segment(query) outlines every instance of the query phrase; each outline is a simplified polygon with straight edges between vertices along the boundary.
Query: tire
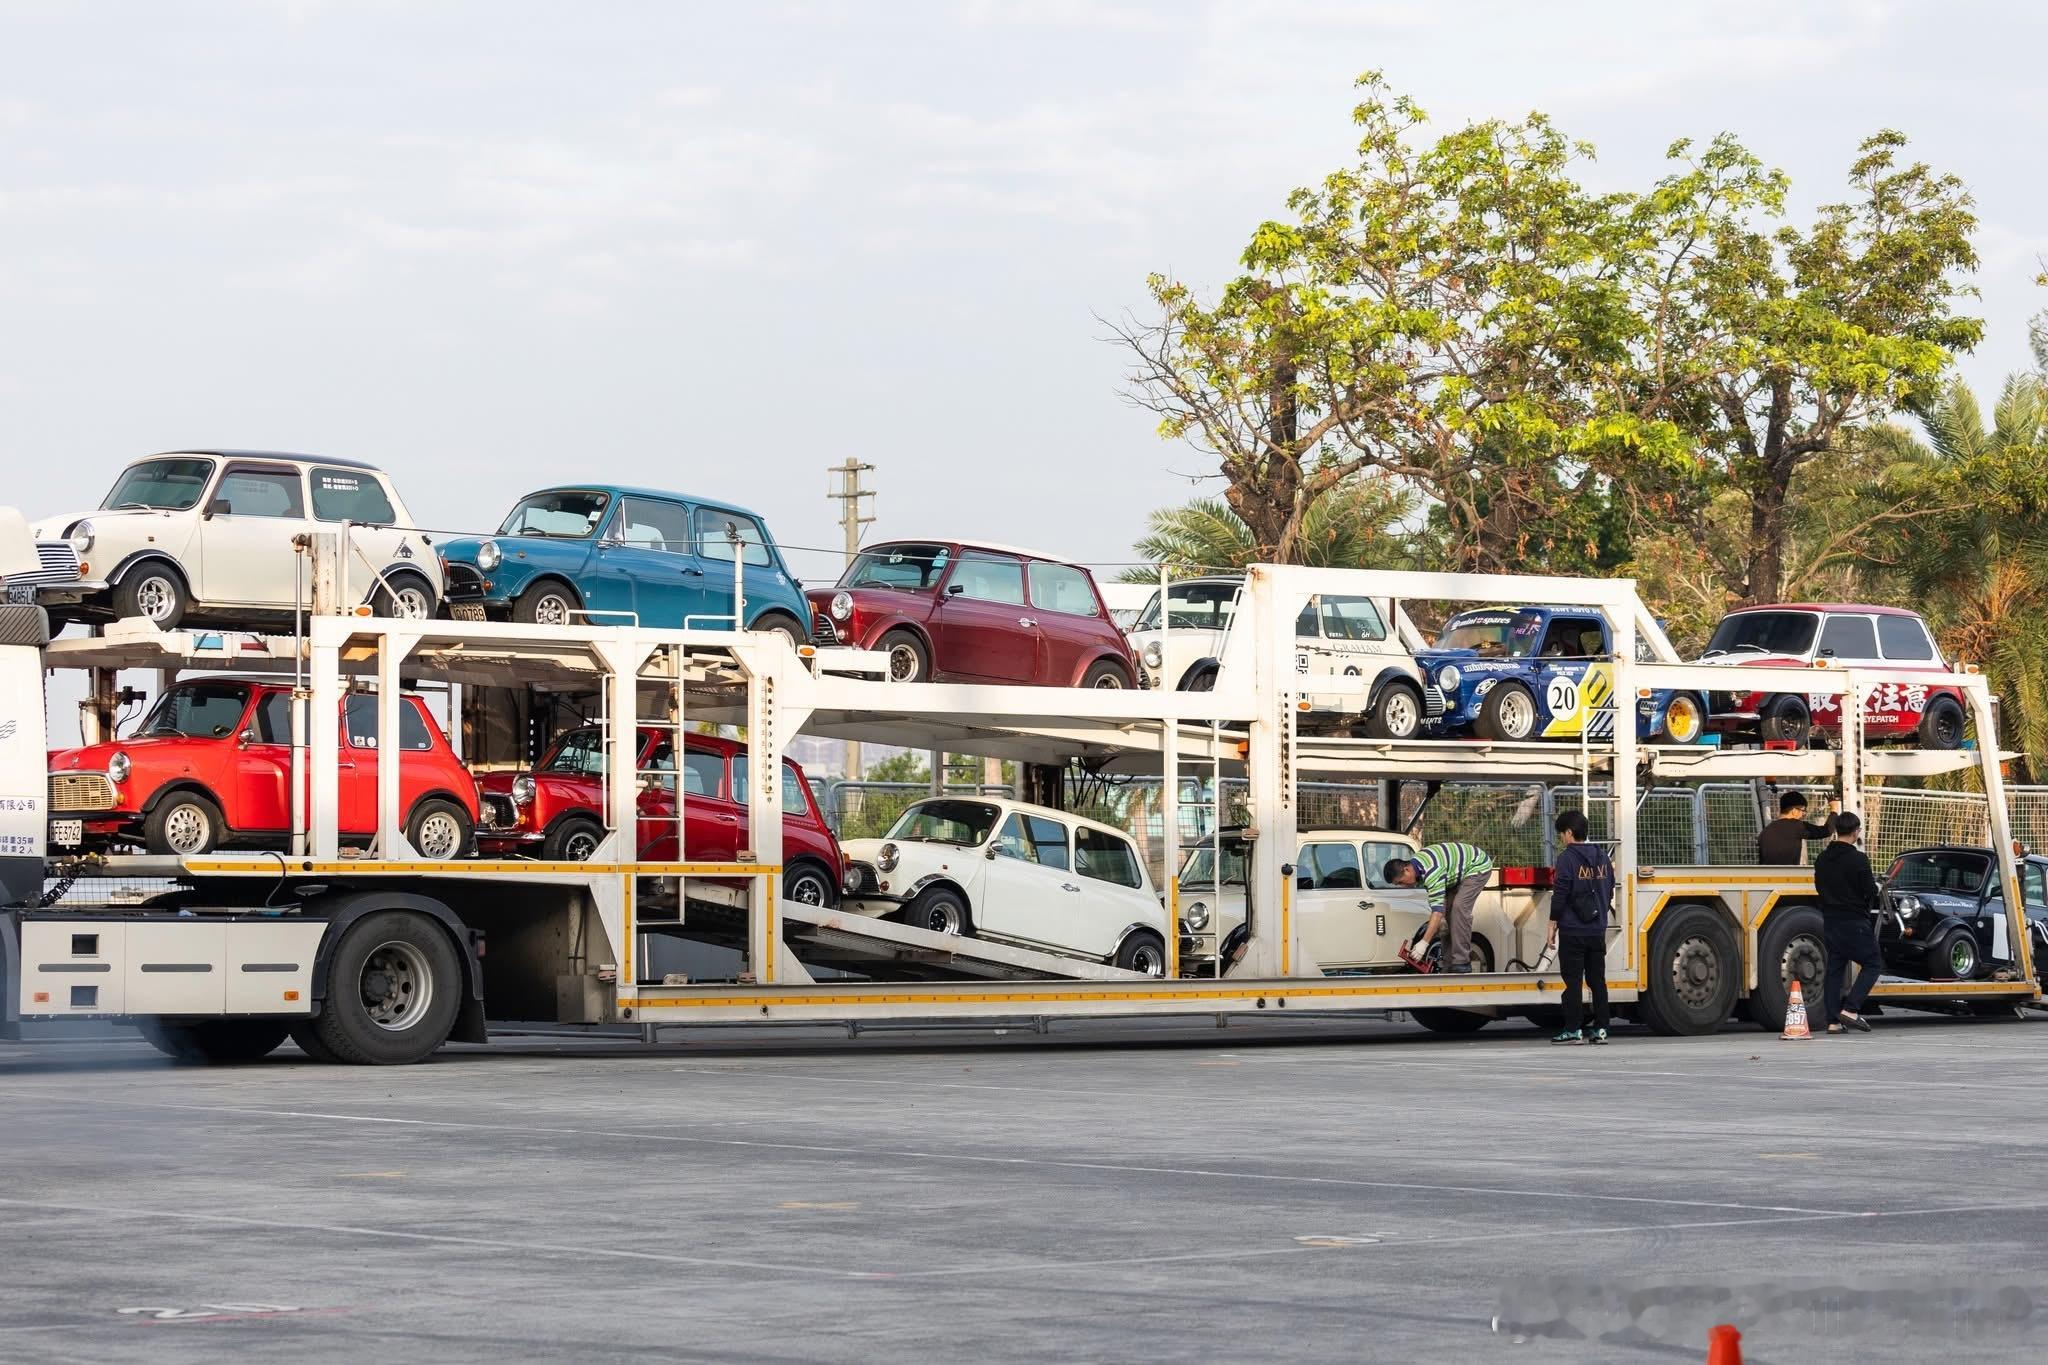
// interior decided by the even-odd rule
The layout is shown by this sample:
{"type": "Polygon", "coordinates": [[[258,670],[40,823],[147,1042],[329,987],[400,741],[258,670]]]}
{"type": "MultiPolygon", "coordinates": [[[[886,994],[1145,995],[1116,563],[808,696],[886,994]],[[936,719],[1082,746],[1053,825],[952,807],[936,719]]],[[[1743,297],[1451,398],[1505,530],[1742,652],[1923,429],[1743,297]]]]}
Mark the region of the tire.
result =
{"type": "Polygon", "coordinates": [[[1704,733],[1706,710],[1697,694],[1679,693],[1670,698],[1666,705],[1659,728],[1652,738],[1653,743],[1673,745],[1690,745],[1698,742],[1704,733]],[[1674,723],[1674,716],[1678,717],[1678,723],[1674,723]]]}
{"type": "Polygon", "coordinates": [[[756,621],[749,629],[758,632],[780,634],[787,639],[793,651],[802,648],[807,642],[802,629],[795,621],[785,615],[769,614],[756,621]]]}
{"type": "Polygon", "coordinates": [[[1820,1010],[1826,957],[1821,912],[1809,906],[1795,906],[1777,912],[1766,922],[1758,942],[1758,983],[1748,999],[1747,1017],[1770,1033],[1782,1031],[1789,1006],[1791,980],[1799,980],[1803,1003],[1810,1012],[1820,1010]]]}
{"type": "Polygon", "coordinates": [[[1981,950],[1973,934],[1966,928],[1958,927],[1950,930],[1928,950],[1926,960],[1930,979],[1971,980],[1982,971],[1983,961],[1981,950]]]}
{"type": "Polygon", "coordinates": [[[577,814],[558,821],[543,839],[540,855],[544,861],[567,862],[584,862],[592,858],[605,836],[605,828],[597,819],[577,814]]]}
{"type": "Polygon", "coordinates": [[[1113,690],[1126,690],[1134,686],[1128,672],[1119,664],[1103,659],[1091,666],[1084,677],[1082,684],[1083,688],[1113,690]]]}
{"type": "Polygon", "coordinates": [[[1719,910],[1697,903],[1670,906],[1659,918],[1650,938],[1648,988],[1636,1003],[1643,1022],[1655,1032],[1669,1036],[1697,1036],[1715,1032],[1732,1012],[1739,992],[1741,959],[1734,934],[1719,910]]]}
{"type": "Polygon", "coordinates": [[[431,584],[418,573],[398,572],[385,575],[384,581],[377,584],[372,593],[371,604],[375,615],[386,618],[422,620],[434,619],[439,605],[431,584]]]}
{"type": "Polygon", "coordinates": [[[1420,731],[1424,709],[1420,693],[1410,684],[1397,682],[1386,685],[1371,708],[1364,725],[1365,734],[1370,738],[1401,740],[1414,738],[1420,731]]]}
{"type": "Polygon", "coordinates": [[[427,1057],[447,1039],[460,1009],[465,977],[455,947],[439,923],[416,911],[388,910],[367,914],[346,930],[328,963],[324,1009],[312,1022],[313,1036],[338,1062],[360,1065],[405,1065],[427,1057]]]}
{"type": "MultiPolygon", "coordinates": [[[[1463,1009],[1444,1007],[1424,1007],[1409,1011],[1415,1021],[1429,1031],[1450,1034],[1468,1034],[1476,1032],[1494,1020],[1494,1016],[1463,1009]]],[[[1475,973],[1485,974],[1493,970],[1492,955],[1487,944],[1475,936],[1472,946],[1471,965],[1475,973]]],[[[1437,963],[1439,972],[1446,970],[1447,935],[1447,928],[1431,945],[1430,955],[1437,963]]]]}
{"type": "Polygon", "coordinates": [[[1797,696],[1779,696],[1767,703],[1759,722],[1759,736],[1766,741],[1789,741],[1802,748],[1808,746],[1812,733],[1811,716],[1804,701],[1797,696]]]}
{"type": "Polygon", "coordinates": [[[148,853],[184,857],[202,856],[218,847],[226,831],[220,809],[215,802],[195,791],[182,790],[163,796],[145,818],[143,829],[145,847],[148,853]]]}
{"type": "Polygon", "coordinates": [[[810,862],[801,862],[786,869],[783,881],[782,896],[785,901],[827,909],[835,908],[838,903],[838,890],[832,878],[822,867],[810,862]]]}
{"type": "Polygon", "coordinates": [[[1214,692],[1219,670],[1214,667],[1202,667],[1193,672],[1183,681],[1180,690],[1195,692],[1214,692]]]}
{"type": "Polygon", "coordinates": [[[888,665],[883,678],[891,682],[927,682],[931,680],[931,652],[916,634],[908,630],[898,629],[886,633],[877,644],[876,648],[888,656],[888,665]]]}
{"type": "Polygon", "coordinates": [[[556,580],[544,580],[531,586],[514,601],[512,608],[512,620],[517,623],[562,626],[573,624],[575,620],[573,613],[581,609],[581,603],[573,590],[556,580]]]}
{"type": "Polygon", "coordinates": [[[166,563],[152,560],[131,568],[114,587],[112,598],[115,615],[120,618],[141,617],[151,620],[159,629],[169,631],[178,627],[190,606],[189,591],[181,575],[166,563]]]}
{"type": "Polygon", "coordinates": [[[473,843],[473,822],[467,811],[455,802],[442,798],[428,798],[415,807],[406,824],[406,840],[423,861],[443,861],[466,857],[473,843]]]}
{"type": "Polygon", "coordinates": [[[324,1064],[334,1064],[340,1060],[320,1039],[311,1018],[302,1022],[293,1024],[289,1028],[289,1040],[311,1061],[324,1064]]]}
{"type": "Polygon", "coordinates": [[[145,1018],[137,1024],[142,1037],[160,1051],[179,1063],[216,1065],[254,1062],[267,1055],[284,1041],[289,1027],[281,1021],[265,1020],[216,1019],[176,1022],[145,1018]]]}
{"type": "Polygon", "coordinates": [[[975,936],[971,912],[964,897],[957,891],[941,887],[925,891],[903,914],[904,922],[939,933],[951,933],[967,939],[975,936]]]}
{"type": "Polygon", "coordinates": [[[1954,750],[1961,747],[1964,735],[1965,715],[1962,706],[1951,697],[1937,697],[1924,711],[1918,729],[1919,747],[1931,750],[1954,750]]]}
{"type": "Polygon", "coordinates": [[[1485,697],[1474,727],[1480,738],[1495,741],[1519,742],[1533,738],[1537,727],[1537,706],[1533,695],[1528,688],[1518,683],[1503,682],[1492,688],[1485,697]]]}
{"type": "Polygon", "coordinates": [[[1147,929],[1130,933],[1119,946],[1114,958],[1114,965],[1121,969],[1140,972],[1148,976],[1164,977],[1166,965],[1166,951],[1163,939],[1157,934],[1147,929]]]}

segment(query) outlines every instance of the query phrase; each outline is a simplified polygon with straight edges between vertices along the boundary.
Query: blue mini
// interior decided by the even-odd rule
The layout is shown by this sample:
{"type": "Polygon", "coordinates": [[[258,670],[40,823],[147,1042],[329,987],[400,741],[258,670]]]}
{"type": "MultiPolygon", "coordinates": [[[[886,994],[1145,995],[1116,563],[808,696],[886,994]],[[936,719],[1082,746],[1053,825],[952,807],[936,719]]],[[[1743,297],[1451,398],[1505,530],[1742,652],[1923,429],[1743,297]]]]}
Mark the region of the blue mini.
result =
{"type": "Polygon", "coordinates": [[[781,631],[798,644],[808,641],[809,609],[800,587],[760,518],[738,507],[662,491],[606,485],[576,485],[543,490],[521,498],[492,537],[453,538],[442,545],[446,612],[455,619],[491,619],[543,624],[588,623],[733,629],[736,552],[744,566],[743,626],[748,629],[781,631]]]}
{"type": "MultiPolygon", "coordinates": [[[[1614,697],[1611,635],[1605,618],[1594,609],[1553,606],[1493,607],[1460,613],[1446,624],[1434,649],[1417,653],[1417,666],[1444,693],[1445,710],[1425,723],[1425,731],[1433,737],[1467,734],[1498,741],[1611,736],[1618,707],[1614,697]]],[[[1704,734],[1705,702],[1700,693],[1659,689],[1636,702],[1638,740],[1664,744],[1693,744],[1704,734]]]]}

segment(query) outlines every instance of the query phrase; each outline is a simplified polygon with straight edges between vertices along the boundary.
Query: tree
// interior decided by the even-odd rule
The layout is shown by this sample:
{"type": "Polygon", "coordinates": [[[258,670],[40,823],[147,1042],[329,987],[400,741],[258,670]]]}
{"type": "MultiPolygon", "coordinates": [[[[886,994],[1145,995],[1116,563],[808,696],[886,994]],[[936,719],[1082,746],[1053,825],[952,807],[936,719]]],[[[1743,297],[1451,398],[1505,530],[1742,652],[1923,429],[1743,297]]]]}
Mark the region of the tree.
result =
{"type": "MultiPolygon", "coordinates": [[[[1417,514],[1419,498],[1383,479],[1360,478],[1339,486],[1314,504],[1304,516],[1296,539],[1298,562],[1316,567],[1390,568],[1415,566],[1413,540],[1406,524],[1417,514]]],[[[1176,576],[1241,569],[1260,561],[1260,548],[1249,526],[1224,502],[1214,498],[1196,498],[1185,504],[1152,512],[1148,520],[1148,533],[1133,547],[1142,558],[1163,566],[1176,576]]],[[[1121,575],[1124,582],[1157,582],[1157,568],[1134,567],[1121,575]]]]}

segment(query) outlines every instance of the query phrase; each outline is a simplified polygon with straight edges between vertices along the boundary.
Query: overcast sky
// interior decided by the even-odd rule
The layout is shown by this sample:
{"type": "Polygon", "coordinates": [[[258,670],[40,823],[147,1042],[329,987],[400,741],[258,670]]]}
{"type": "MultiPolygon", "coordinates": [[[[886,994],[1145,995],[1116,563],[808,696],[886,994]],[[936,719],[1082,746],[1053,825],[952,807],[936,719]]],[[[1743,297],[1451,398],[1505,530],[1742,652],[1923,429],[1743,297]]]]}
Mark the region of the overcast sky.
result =
{"type": "MultiPolygon", "coordinates": [[[[852,455],[879,465],[881,535],[948,531],[1040,546],[1095,562],[1125,560],[1147,509],[1186,497],[1204,462],[1118,399],[1120,362],[1094,317],[1140,307],[1148,270],[1221,282],[1254,225],[1349,154],[1351,77],[1377,66],[1444,125],[1541,108],[1599,148],[1602,187],[1647,184],[1671,138],[1730,130],[1793,176],[1802,209],[1835,195],[1859,137],[1895,125],[1978,196],[1986,342],[1964,371],[1982,386],[2026,362],[2025,320],[2048,303],[2031,281],[2048,246],[2041,11],[2034,6],[1289,3],[375,3],[0,3],[0,430],[11,499],[33,515],[96,505],[120,461],[163,448],[229,444],[344,454],[385,464],[425,526],[493,527],[517,494],[557,480],[605,478],[731,497],[764,513],[785,546],[838,545],[824,467],[852,455]]],[[[798,552],[799,573],[829,579],[837,561],[798,552]]]]}

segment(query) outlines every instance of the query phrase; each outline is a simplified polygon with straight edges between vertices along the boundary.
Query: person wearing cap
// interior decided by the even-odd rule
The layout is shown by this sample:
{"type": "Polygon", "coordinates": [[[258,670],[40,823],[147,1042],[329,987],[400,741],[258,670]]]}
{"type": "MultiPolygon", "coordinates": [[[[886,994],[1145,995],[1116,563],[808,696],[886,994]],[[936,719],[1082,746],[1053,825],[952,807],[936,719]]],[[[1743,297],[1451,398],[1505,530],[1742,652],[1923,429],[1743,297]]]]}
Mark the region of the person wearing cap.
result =
{"type": "Polygon", "coordinates": [[[1386,881],[1396,887],[1423,887],[1430,913],[1426,929],[1411,951],[1403,951],[1404,959],[1418,965],[1448,919],[1450,930],[1447,955],[1449,972],[1469,974],[1474,912],[1477,898],[1496,868],[1486,852],[1471,844],[1453,842],[1429,845],[1418,850],[1414,859],[1391,859],[1382,870],[1386,881]]]}
{"type": "Polygon", "coordinates": [[[1833,818],[1834,836],[1815,861],[1813,875],[1822,918],[1826,963],[1824,987],[1824,1016],[1829,1034],[1842,1034],[1851,1029],[1868,1033],[1872,1026],[1861,1015],[1861,1006],[1881,975],[1881,955],[1872,914],[1880,892],[1867,857],[1857,845],[1862,821],[1852,812],[1844,812],[1833,818]],[[1843,990],[1847,971],[1852,961],[1860,968],[1854,983],[1843,990]]]}
{"type": "MultiPolygon", "coordinates": [[[[1832,831],[1828,823],[1808,823],[1805,818],[1808,802],[1804,794],[1796,790],[1786,792],[1780,797],[1780,817],[1765,825],[1757,837],[1757,862],[1763,865],[1799,866],[1805,863],[1804,843],[1828,840],[1832,831]]],[[[1831,796],[1828,803],[1830,817],[1839,810],[1839,799],[1831,796]]]]}

